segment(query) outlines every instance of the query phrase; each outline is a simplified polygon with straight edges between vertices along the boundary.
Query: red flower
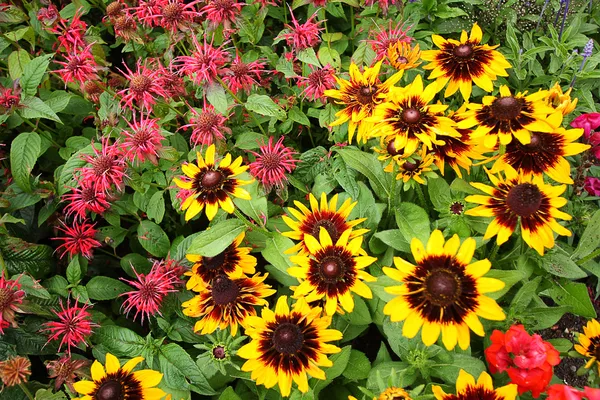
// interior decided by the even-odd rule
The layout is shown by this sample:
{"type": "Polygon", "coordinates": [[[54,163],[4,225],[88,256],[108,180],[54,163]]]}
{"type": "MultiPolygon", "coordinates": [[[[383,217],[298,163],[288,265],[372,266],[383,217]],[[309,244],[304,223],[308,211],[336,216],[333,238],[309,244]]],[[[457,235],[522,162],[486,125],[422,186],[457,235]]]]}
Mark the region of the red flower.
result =
{"type": "Polygon", "coordinates": [[[176,67],[179,73],[186,75],[197,85],[204,83],[209,83],[213,81],[220,71],[229,60],[229,55],[221,46],[216,48],[207,42],[205,36],[203,44],[199,43],[195,35],[192,36],[195,48],[191,56],[179,56],[174,60],[174,64],[180,64],[176,67]]]}
{"type": "Polygon", "coordinates": [[[584,129],[584,134],[585,138],[589,140],[592,132],[593,131],[600,127],[600,113],[588,113],[580,115],[571,122],[571,126],[575,128],[580,128],[584,129]]]}
{"type": "Polygon", "coordinates": [[[213,144],[217,140],[221,140],[225,138],[224,134],[231,134],[231,129],[230,129],[224,125],[228,118],[216,112],[213,106],[205,104],[202,110],[199,112],[192,108],[189,110],[195,115],[189,118],[190,124],[184,125],[180,129],[192,128],[192,134],[190,138],[190,143],[192,146],[213,144]]]}
{"type": "Polygon", "coordinates": [[[125,138],[123,142],[124,154],[125,158],[132,162],[136,161],[143,162],[148,158],[153,164],[158,165],[158,150],[162,149],[162,143],[163,137],[158,123],[158,119],[146,118],[142,115],[138,122],[134,112],[133,117],[133,123],[127,121],[132,132],[124,130],[122,133],[125,138]]]}
{"type": "Polygon", "coordinates": [[[554,384],[548,388],[548,395],[547,400],[581,400],[583,397],[583,393],[572,387],[566,385],[560,384],[554,384]]]}
{"type": "Polygon", "coordinates": [[[399,22],[393,29],[391,20],[387,30],[380,29],[374,40],[368,40],[367,42],[371,44],[372,48],[376,53],[376,57],[374,61],[377,61],[385,58],[389,47],[399,42],[411,43],[412,39],[407,33],[411,26],[404,28],[404,22],[399,22]]]}
{"type": "Polygon", "coordinates": [[[190,23],[200,16],[195,7],[199,0],[187,3],[182,0],[158,0],[155,7],[159,10],[156,14],[150,14],[144,18],[151,20],[150,23],[163,28],[172,32],[176,32],[178,30],[187,30],[190,23]]]}
{"type": "Polygon", "coordinates": [[[252,152],[256,157],[256,161],[249,165],[249,172],[262,183],[268,193],[274,186],[279,188],[283,187],[287,179],[286,173],[291,173],[295,168],[298,161],[293,157],[296,153],[294,150],[283,145],[284,136],[280,137],[277,142],[273,145],[273,137],[271,136],[267,145],[260,146],[260,153],[252,152]]]}
{"type": "Polygon", "coordinates": [[[284,26],[290,31],[280,36],[286,39],[287,44],[292,47],[292,49],[298,52],[308,48],[311,48],[321,41],[319,34],[322,29],[318,25],[324,21],[313,22],[313,19],[317,17],[317,13],[313,14],[304,24],[299,24],[292,12],[290,7],[290,12],[293,27],[287,24],[284,26]]]}
{"type": "Polygon", "coordinates": [[[6,280],[4,276],[0,271],[0,334],[4,334],[4,329],[11,327],[17,328],[17,324],[15,320],[15,312],[21,312],[19,306],[22,302],[25,294],[17,280],[6,280]]]}
{"type": "Polygon", "coordinates": [[[311,72],[308,77],[297,77],[299,87],[304,89],[303,95],[311,101],[321,100],[324,105],[326,101],[324,94],[324,90],[335,88],[336,83],[335,76],[335,71],[329,64],[324,67],[319,69],[314,69],[312,65],[310,66],[311,72]]]}
{"type": "Polygon", "coordinates": [[[139,0],[137,3],[137,7],[130,8],[128,11],[133,13],[135,17],[145,25],[151,27],[158,26],[158,23],[161,17],[161,7],[162,0],[139,0]]]}
{"type": "Polygon", "coordinates": [[[248,94],[254,85],[259,85],[259,81],[261,78],[261,74],[264,74],[265,63],[257,61],[255,61],[248,63],[244,63],[240,57],[237,54],[236,57],[228,68],[223,69],[221,76],[223,80],[234,94],[237,94],[240,90],[244,90],[248,94]]]}
{"type": "Polygon", "coordinates": [[[58,64],[63,66],[63,68],[55,71],[55,73],[59,74],[65,83],[65,88],[69,82],[77,82],[82,85],[91,80],[99,80],[97,73],[98,69],[98,65],[93,54],[90,51],[92,44],[82,49],[77,49],[72,53],[65,53],[66,62],[54,61],[58,64]]]}
{"type": "Polygon", "coordinates": [[[589,400],[600,400],[600,389],[596,388],[585,387],[584,390],[585,397],[589,400]]]}
{"type": "Polygon", "coordinates": [[[65,209],[66,215],[68,217],[75,213],[75,220],[84,221],[88,212],[93,212],[100,215],[110,207],[105,191],[98,191],[95,186],[94,181],[91,180],[77,179],[77,187],[72,188],[72,192],[64,195],[63,194],[62,201],[67,202],[65,209]]]}
{"type": "Polygon", "coordinates": [[[0,86],[0,114],[10,113],[13,109],[20,107],[20,98],[21,90],[16,81],[15,82],[13,88],[7,88],[0,86]]]}
{"type": "Polygon", "coordinates": [[[125,176],[125,170],[126,164],[117,143],[110,145],[108,137],[101,140],[102,147],[100,152],[93,146],[94,155],[84,155],[82,158],[91,166],[86,166],[79,169],[82,179],[92,181],[97,191],[101,191],[108,192],[114,184],[119,190],[123,190],[123,179],[125,176]]]}
{"type": "Polygon", "coordinates": [[[57,8],[54,4],[49,4],[47,8],[40,8],[37,14],[37,19],[45,25],[48,26],[52,26],[60,16],[57,8]]]}
{"type": "Polygon", "coordinates": [[[82,359],[73,359],[69,356],[65,355],[57,360],[47,362],[48,375],[50,379],[55,379],[55,390],[59,390],[62,385],[66,384],[70,391],[75,393],[75,390],[73,386],[74,381],[78,378],[82,378],[86,376],[84,369],[88,367],[90,363],[88,360],[82,359]]]}
{"type": "Polygon", "coordinates": [[[596,196],[600,196],[600,178],[592,177],[585,177],[584,185],[584,189],[591,195],[596,196]]]}
{"type": "Polygon", "coordinates": [[[116,94],[122,95],[121,103],[133,111],[134,109],[134,103],[139,106],[144,110],[152,111],[153,106],[156,102],[156,97],[161,97],[166,98],[167,96],[162,84],[158,70],[148,68],[147,63],[142,64],[140,58],[137,63],[137,70],[133,73],[126,65],[127,73],[122,72],[125,77],[129,82],[129,86],[116,94]]]}
{"type": "Polygon", "coordinates": [[[50,30],[53,33],[57,34],[58,45],[64,48],[66,53],[72,53],[78,48],[84,48],[86,45],[84,38],[85,33],[87,29],[87,24],[80,19],[81,15],[80,10],[78,10],[71,21],[60,18],[55,27],[50,30]]]}
{"type": "Polygon", "coordinates": [[[61,312],[53,311],[60,321],[51,321],[44,324],[45,329],[42,329],[49,333],[49,338],[47,343],[60,339],[59,350],[66,344],[68,354],[71,354],[71,347],[76,347],[83,343],[87,347],[86,339],[92,334],[92,328],[99,326],[91,321],[91,315],[87,310],[90,304],[85,304],[80,307],[77,299],[71,307],[69,299],[67,301],[66,309],[62,302],[60,304],[61,308],[61,312]]]}
{"type": "Polygon", "coordinates": [[[199,15],[204,15],[212,28],[215,29],[222,26],[226,32],[231,29],[232,24],[234,24],[241,11],[242,7],[246,5],[245,3],[237,2],[234,0],[208,0],[207,4],[201,9],[199,15]]]}
{"type": "Polygon", "coordinates": [[[553,369],[551,364],[543,364],[543,366],[539,368],[527,369],[514,368],[514,367],[509,368],[507,372],[511,382],[517,385],[519,394],[520,395],[528,391],[531,391],[533,398],[539,398],[540,394],[546,391],[547,387],[553,376],[553,369]]]}
{"type": "Polygon", "coordinates": [[[71,227],[68,226],[62,222],[63,227],[57,227],[57,229],[63,232],[67,236],[52,238],[55,240],[61,240],[65,242],[58,247],[57,247],[56,251],[60,252],[60,258],[64,257],[67,253],[72,257],[79,254],[83,255],[86,259],[91,259],[93,254],[93,249],[101,246],[101,243],[95,239],[96,233],[95,224],[91,224],[86,222],[81,222],[74,221],[71,227]]]}
{"type": "Polygon", "coordinates": [[[163,262],[157,261],[152,267],[151,271],[147,274],[139,274],[133,269],[138,281],[133,281],[121,279],[137,289],[120,295],[127,297],[122,306],[128,315],[133,308],[135,310],[134,321],[141,312],[141,322],[143,323],[145,316],[147,319],[156,314],[161,315],[160,308],[165,297],[171,292],[176,292],[175,286],[179,279],[172,270],[166,269],[163,262]]]}
{"type": "Polygon", "coordinates": [[[371,6],[375,4],[376,1],[378,3],[380,8],[381,8],[384,15],[387,15],[388,9],[390,5],[395,5],[397,2],[397,0],[365,0],[365,5],[367,6],[371,6]]]}
{"type": "Polygon", "coordinates": [[[179,76],[171,70],[159,64],[158,67],[158,73],[161,80],[163,88],[166,94],[166,98],[171,98],[186,95],[185,83],[182,77],[179,76]]]}

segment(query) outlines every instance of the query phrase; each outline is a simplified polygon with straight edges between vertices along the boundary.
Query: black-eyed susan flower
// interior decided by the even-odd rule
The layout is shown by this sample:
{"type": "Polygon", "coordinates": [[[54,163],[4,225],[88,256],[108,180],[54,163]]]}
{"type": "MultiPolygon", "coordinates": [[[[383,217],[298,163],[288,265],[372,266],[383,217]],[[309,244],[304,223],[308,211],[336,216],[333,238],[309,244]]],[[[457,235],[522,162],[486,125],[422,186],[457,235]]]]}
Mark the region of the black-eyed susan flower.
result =
{"type": "Polygon", "coordinates": [[[242,166],[242,156],[232,162],[231,154],[226,154],[224,158],[217,163],[215,161],[215,148],[214,144],[208,147],[204,159],[201,154],[197,152],[197,165],[190,163],[182,164],[182,170],[185,175],[183,179],[175,178],[174,182],[180,188],[191,192],[182,203],[182,210],[186,210],[185,221],[189,220],[201,212],[206,206],[206,215],[209,220],[213,219],[219,208],[231,214],[236,209],[230,196],[250,200],[250,194],[240,187],[251,182],[234,178],[246,170],[249,166],[242,166]]]}
{"type": "Polygon", "coordinates": [[[418,43],[412,46],[408,43],[399,41],[389,45],[387,52],[387,56],[391,65],[398,71],[411,69],[415,68],[421,64],[419,61],[421,53],[418,43]]]}
{"type": "Polygon", "coordinates": [[[217,275],[207,284],[201,282],[193,289],[200,294],[182,304],[184,315],[201,319],[195,323],[194,331],[203,335],[212,333],[218,328],[223,331],[229,327],[233,337],[237,334],[238,325],[244,325],[244,320],[251,315],[256,315],[255,306],[267,306],[268,304],[265,298],[277,292],[264,282],[268,274],[261,276],[257,274],[252,277],[243,277],[236,279],[231,279],[224,275],[217,275]]]}
{"type": "Polygon", "coordinates": [[[491,320],[505,320],[505,314],[495,301],[484,294],[501,290],[505,283],[497,279],[483,277],[492,268],[488,259],[472,262],[476,244],[474,239],[468,238],[461,245],[459,237],[455,235],[446,242],[440,230],[435,230],[431,235],[425,247],[419,239],[413,238],[411,242],[411,250],[415,260],[415,265],[399,257],[394,257],[395,268],[383,267],[384,273],[404,285],[387,287],[386,292],[397,296],[384,306],[384,314],[390,316],[392,322],[404,321],[402,332],[405,337],[414,338],[420,329],[423,343],[427,346],[434,344],[441,334],[443,343],[448,350],[452,350],[458,344],[462,350],[470,346],[470,330],[482,337],[485,333],[479,317],[491,320]]]}
{"type": "Polygon", "coordinates": [[[497,244],[500,245],[506,242],[515,230],[520,221],[522,238],[528,245],[536,250],[542,256],[545,248],[554,248],[554,240],[553,231],[560,235],[571,236],[571,232],[557,222],[556,218],[570,220],[571,216],[557,209],[567,204],[567,199],[559,196],[566,190],[566,185],[553,186],[545,184],[542,177],[529,174],[518,173],[511,169],[505,169],[505,180],[499,175],[498,177],[488,172],[489,177],[494,187],[479,183],[471,182],[473,186],[487,194],[467,196],[464,200],[481,205],[466,211],[466,215],[488,217],[494,217],[493,221],[489,224],[483,239],[489,239],[497,235],[497,244]]]}
{"type": "Polygon", "coordinates": [[[564,115],[571,113],[575,109],[578,102],[578,98],[572,99],[571,98],[570,94],[572,90],[571,86],[567,91],[563,93],[562,88],[557,81],[554,86],[548,91],[548,96],[546,100],[549,105],[554,107],[558,111],[559,111],[564,115]]]}
{"type": "Polygon", "coordinates": [[[508,76],[506,69],[511,67],[503,55],[495,49],[500,45],[490,46],[481,44],[482,36],[481,28],[475,22],[469,37],[463,29],[459,42],[453,39],[445,39],[438,35],[432,35],[433,43],[441,50],[434,50],[422,51],[421,59],[431,62],[423,67],[427,70],[433,70],[428,78],[435,79],[440,89],[448,84],[443,97],[447,97],[459,90],[467,102],[471,94],[473,82],[487,92],[493,91],[493,82],[499,76],[508,76]]]}
{"type": "Polygon", "coordinates": [[[216,276],[222,274],[234,279],[240,278],[245,274],[249,275],[255,273],[255,269],[257,262],[256,258],[250,254],[251,247],[240,247],[246,234],[243,231],[224,251],[212,257],[208,257],[194,254],[187,254],[185,258],[194,263],[191,270],[185,274],[191,277],[186,284],[187,290],[195,290],[195,287],[202,283],[209,283],[216,276]]]}
{"type": "Polygon", "coordinates": [[[546,174],[558,183],[573,184],[570,174],[570,164],[564,157],[578,154],[590,148],[587,144],[573,142],[583,135],[583,129],[573,129],[567,130],[561,127],[562,114],[558,111],[548,117],[552,126],[558,126],[551,132],[531,132],[531,141],[527,144],[523,144],[518,141],[513,141],[506,146],[505,153],[499,157],[491,169],[491,173],[497,173],[508,168],[512,168],[516,171],[520,170],[526,174],[541,175],[546,174]]]}
{"type": "Polygon", "coordinates": [[[282,220],[293,230],[281,233],[285,236],[300,242],[285,252],[290,254],[308,250],[305,243],[305,238],[307,235],[318,237],[321,227],[326,229],[333,242],[337,241],[345,231],[351,230],[350,239],[353,239],[366,233],[369,229],[353,229],[367,218],[362,218],[348,221],[348,217],[357,203],[350,199],[346,199],[339,208],[337,208],[338,194],[334,194],[328,203],[326,193],[321,193],[320,203],[313,194],[309,194],[310,209],[298,201],[293,201],[297,209],[289,207],[288,211],[296,220],[284,215],[282,220]]]}
{"type": "Polygon", "coordinates": [[[293,380],[303,394],[309,390],[307,375],[322,380],[326,379],[326,373],[319,367],[329,367],[334,364],[327,358],[328,354],[338,353],[340,349],[328,342],[342,339],[342,333],[334,329],[328,329],[331,322],[331,317],[321,315],[322,310],[319,306],[311,308],[304,299],[298,299],[291,310],[288,305],[286,296],[281,296],[278,300],[274,312],[266,307],[262,309],[261,317],[251,316],[247,318],[245,332],[253,340],[238,350],[237,355],[247,360],[242,367],[242,371],[251,372],[251,378],[259,385],[263,385],[267,388],[271,388],[278,384],[282,396],[286,397],[290,395],[293,380]]]}
{"type": "MultiPolygon", "coordinates": [[[[378,397],[373,397],[373,400],[412,400],[409,394],[404,390],[400,388],[396,387],[389,387],[382,392],[378,397]]],[[[358,400],[353,396],[348,396],[348,400],[358,400]]]]}
{"type": "Polygon", "coordinates": [[[305,297],[309,303],[315,301],[325,299],[325,311],[327,315],[332,315],[336,312],[339,302],[345,311],[352,312],[354,308],[353,292],[364,298],[372,298],[372,291],[363,281],[373,281],[377,280],[363,269],[375,262],[376,258],[368,256],[361,256],[362,236],[349,240],[350,230],[345,231],[335,243],[331,239],[325,228],[321,227],[318,241],[314,236],[307,235],[304,240],[308,249],[308,253],[302,253],[289,259],[297,265],[288,269],[290,275],[299,279],[300,285],[294,289],[294,297],[305,297]]]}
{"type": "Polygon", "coordinates": [[[378,105],[369,120],[376,123],[373,134],[377,136],[395,137],[395,147],[398,151],[402,149],[407,156],[415,152],[421,142],[430,150],[434,142],[442,143],[437,139],[438,135],[459,137],[460,135],[454,128],[455,122],[443,115],[448,106],[440,104],[429,104],[439,90],[435,82],[424,88],[421,76],[417,75],[413,82],[404,88],[396,88],[391,90],[384,102],[378,105]]]}
{"type": "Polygon", "coordinates": [[[373,123],[365,119],[371,116],[376,105],[380,104],[386,97],[391,87],[401,79],[403,71],[399,71],[384,82],[380,82],[378,75],[383,61],[379,61],[375,66],[365,68],[362,74],[356,64],[352,63],[349,68],[350,80],[346,80],[336,77],[336,81],[340,87],[339,89],[331,89],[325,90],[324,94],[329,97],[337,100],[336,103],[344,105],[344,109],[336,113],[337,120],[330,124],[335,127],[349,121],[348,129],[349,143],[351,143],[356,131],[357,134],[357,143],[365,142],[370,138],[373,127],[373,123]]]}
{"type": "Polygon", "coordinates": [[[167,394],[155,386],[159,384],[162,378],[163,374],[159,372],[151,370],[140,370],[133,372],[133,369],[145,359],[142,357],[137,357],[130,360],[122,366],[117,358],[111,354],[107,352],[105,366],[96,360],[91,367],[91,375],[92,381],[84,380],[76,382],[73,385],[77,393],[83,395],[76,400],[111,400],[115,399],[138,400],[160,400],[167,394]]]}
{"type": "Polygon", "coordinates": [[[395,168],[394,163],[389,163],[384,169],[385,172],[392,173],[397,172],[396,176],[396,180],[402,180],[405,184],[413,180],[422,185],[427,184],[423,178],[426,173],[432,171],[431,165],[433,164],[434,160],[433,154],[428,153],[425,147],[423,147],[418,157],[413,156],[409,159],[396,157],[394,159],[396,166],[395,168]]]}
{"type": "Polygon", "coordinates": [[[583,328],[584,332],[579,334],[578,337],[579,344],[576,344],[574,347],[577,352],[585,357],[589,358],[588,362],[586,363],[585,368],[591,368],[595,363],[600,373],[600,323],[596,320],[590,320],[583,328]]]}
{"type": "Polygon", "coordinates": [[[440,386],[434,385],[432,387],[436,400],[515,400],[517,393],[517,384],[511,384],[498,388],[494,389],[492,378],[488,373],[482,372],[477,380],[465,371],[461,369],[456,384],[456,394],[446,394],[440,386]]]}
{"type": "Polygon", "coordinates": [[[524,144],[528,144],[531,140],[530,131],[549,132],[556,128],[546,122],[547,116],[555,111],[543,100],[548,96],[548,91],[539,91],[533,94],[519,93],[512,95],[509,88],[503,85],[500,89],[500,97],[488,96],[483,97],[483,104],[468,104],[469,111],[460,116],[464,119],[456,124],[458,128],[466,129],[478,125],[471,135],[472,139],[484,138],[484,146],[489,149],[494,149],[498,141],[503,145],[510,143],[514,137],[524,144]]]}

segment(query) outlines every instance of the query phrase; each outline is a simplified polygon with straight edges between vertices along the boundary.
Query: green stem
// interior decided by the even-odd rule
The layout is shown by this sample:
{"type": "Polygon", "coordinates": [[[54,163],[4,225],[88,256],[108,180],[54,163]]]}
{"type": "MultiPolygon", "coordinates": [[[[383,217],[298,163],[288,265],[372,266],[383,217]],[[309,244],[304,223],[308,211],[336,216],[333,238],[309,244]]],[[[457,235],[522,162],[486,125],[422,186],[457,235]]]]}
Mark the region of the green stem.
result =
{"type": "MultiPolygon", "coordinates": [[[[238,104],[243,105],[245,105],[244,104],[237,95],[236,96],[219,76],[215,76],[217,80],[221,85],[233,98],[238,104]]],[[[248,110],[248,114],[249,114],[262,133],[263,135],[267,136],[266,132],[252,111],[248,110]]]]}
{"type": "Polygon", "coordinates": [[[23,383],[19,383],[19,386],[24,393],[28,398],[30,400],[34,400],[34,398],[32,394],[29,390],[23,383]]]}
{"type": "Polygon", "coordinates": [[[500,247],[497,243],[497,241],[494,241],[494,245],[490,254],[488,258],[489,261],[491,262],[496,256],[498,252],[500,247]]]}
{"type": "Polygon", "coordinates": [[[120,260],[122,257],[119,256],[106,250],[102,248],[98,248],[95,250],[97,250],[111,256],[116,258],[120,260]]]}
{"type": "Polygon", "coordinates": [[[236,208],[234,208],[234,213],[238,219],[240,219],[248,228],[253,229],[257,229],[262,232],[268,235],[269,231],[262,226],[262,221],[260,226],[253,223],[244,215],[236,208]]]}
{"type": "Polygon", "coordinates": [[[588,255],[589,256],[584,257],[576,262],[577,265],[582,265],[595,258],[596,257],[600,256],[600,248],[597,249],[597,250],[588,255]]]}
{"type": "Polygon", "coordinates": [[[388,197],[388,222],[390,222],[392,226],[390,227],[391,229],[395,225],[395,221],[394,210],[396,202],[395,201],[397,183],[396,174],[396,163],[392,160],[393,169],[391,173],[392,181],[390,189],[390,193],[388,197]]]}
{"type": "Polygon", "coordinates": [[[354,51],[355,30],[355,16],[354,7],[351,7],[351,30],[350,39],[351,53],[355,52],[354,51]]]}
{"type": "Polygon", "coordinates": [[[427,207],[427,205],[421,185],[417,184],[416,186],[416,190],[417,196],[419,200],[421,206],[426,209],[427,207]]]}
{"type": "Polygon", "coordinates": [[[3,257],[2,258],[2,254],[0,251],[0,278],[4,276],[5,270],[7,273],[5,263],[3,257]]]}

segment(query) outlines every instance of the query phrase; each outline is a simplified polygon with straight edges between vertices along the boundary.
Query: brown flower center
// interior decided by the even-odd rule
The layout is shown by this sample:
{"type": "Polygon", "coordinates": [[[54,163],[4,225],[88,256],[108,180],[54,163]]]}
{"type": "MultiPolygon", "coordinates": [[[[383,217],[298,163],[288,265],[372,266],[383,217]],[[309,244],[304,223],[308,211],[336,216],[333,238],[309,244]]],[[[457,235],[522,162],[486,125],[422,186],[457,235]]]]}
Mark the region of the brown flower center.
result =
{"type": "Polygon", "coordinates": [[[98,400],[122,400],[123,388],[120,382],[113,380],[108,380],[100,386],[96,394],[95,398],[98,400]]]}
{"type": "Polygon", "coordinates": [[[212,297],[214,301],[217,305],[222,305],[229,304],[235,301],[238,296],[240,291],[238,285],[233,281],[228,278],[224,275],[218,275],[211,281],[212,289],[212,297]]]}
{"type": "Polygon", "coordinates": [[[130,84],[130,89],[135,92],[140,93],[148,91],[151,86],[153,82],[152,79],[144,75],[137,75],[132,78],[130,84]]]}
{"type": "Polygon", "coordinates": [[[374,103],[373,99],[373,95],[377,92],[378,88],[375,86],[368,85],[370,86],[362,86],[358,91],[357,96],[356,94],[357,101],[361,104],[365,105],[372,104],[374,103]]]}
{"type": "Polygon", "coordinates": [[[510,209],[516,214],[521,217],[527,217],[537,212],[540,208],[543,197],[542,193],[536,185],[529,183],[522,183],[524,184],[519,184],[510,189],[507,195],[506,202],[510,209]]]}
{"type": "Polygon", "coordinates": [[[225,261],[225,251],[213,257],[202,257],[202,263],[203,267],[209,270],[215,270],[221,268],[225,261]]]}
{"type": "Polygon", "coordinates": [[[452,304],[459,295],[460,287],[460,283],[455,274],[443,269],[439,269],[432,272],[425,280],[426,292],[432,303],[442,307],[452,304]]]}
{"type": "Polygon", "coordinates": [[[402,165],[402,167],[405,171],[412,172],[413,172],[417,170],[419,166],[419,163],[414,163],[407,161],[402,165]]]}
{"type": "Polygon", "coordinates": [[[506,97],[502,97],[495,99],[491,105],[491,109],[493,116],[497,119],[507,121],[516,119],[520,114],[522,110],[523,106],[523,99],[518,99],[512,96],[508,96],[506,97]]]}
{"type": "Polygon", "coordinates": [[[319,238],[320,228],[322,227],[326,230],[330,237],[333,243],[337,242],[340,236],[334,222],[328,219],[324,219],[316,222],[311,232],[311,235],[316,238],[319,238]]]}
{"type": "Polygon", "coordinates": [[[396,149],[395,140],[393,139],[388,143],[387,147],[387,151],[390,155],[394,156],[399,154],[399,152],[397,148],[396,149]]]}
{"type": "Polygon", "coordinates": [[[403,110],[401,114],[401,118],[405,123],[410,124],[414,124],[418,122],[421,118],[421,113],[418,109],[414,108],[408,108],[403,110]]]}
{"type": "Polygon", "coordinates": [[[407,58],[403,56],[399,56],[396,60],[396,62],[400,64],[404,64],[408,63],[408,59],[407,58]]]}
{"type": "Polygon", "coordinates": [[[454,56],[462,61],[467,60],[471,58],[473,54],[473,49],[472,45],[468,44],[461,44],[453,49],[453,54],[454,56]]]}
{"type": "Polygon", "coordinates": [[[105,174],[110,171],[114,164],[114,160],[113,157],[106,155],[100,155],[93,160],[92,165],[94,172],[96,176],[100,176],[105,174]]]}
{"type": "Polygon", "coordinates": [[[531,153],[535,153],[539,151],[543,148],[543,140],[541,134],[539,134],[535,132],[531,132],[531,139],[529,144],[524,145],[519,142],[520,146],[524,152],[531,153]]]}
{"type": "Polygon", "coordinates": [[[214,358],[221,360],[225,358],[226,358],[226,352],[224,347],[222,346],[217,346],[213,348],[212,353],[214,358]]]}
{"type": "Polygon", "coordinates": [[[201,183],[202,187],[209,190],[217,188],[221,184],[224,179],[223,174],[219,171],[213,170],[209,170],[203,175],[201,179],[201,183]]]}
{"type": "Polygon", "coordinates": [[[272,344],[276,351],[285,354],[295,354],[302,348],[304,341],[304,336],[299,326],[292,323],[281,323],[275,330],[272,337],[272,344]]]}
{"type": "Polygon", "coordinates": [[[462,214],[464,210],[464,206],[462,203],[458,202],[455,202],[450,205],[450,212],[453,214],[457,215],[461,215],[462,214]]]}
{"type": "Polygon", "coordinates": [[[266,170],[273,170],[279,168],[281,163],[281,158],[279,154],[273,153],[268,153],[263,155],[262,154],[261,160],[262,164],[266,170]]]}
{"type": "Polygon", "coordinates": [[[329,257],[320,262],[320,272],[324,280],[329,283],[334,283],[338,281],[344,274],[344,266],[342,261],[338,258],[329,257]]]}
{"type": "Polygon", "coordinates": [[[170,3],[165,6],[164,6],[162,10],[162,14],[163,18],[169,21],[173,21],[175,22],[179,19],[181,18],[182,11],[182,7],[180,4],[174,3],[170,3]]]}
{"type": "Polygon", "coordinates": [[[117,1],[115,1],[106,6],[106,14],[108,17],[113,18],[119,16],[125,5],[117,1]]]}

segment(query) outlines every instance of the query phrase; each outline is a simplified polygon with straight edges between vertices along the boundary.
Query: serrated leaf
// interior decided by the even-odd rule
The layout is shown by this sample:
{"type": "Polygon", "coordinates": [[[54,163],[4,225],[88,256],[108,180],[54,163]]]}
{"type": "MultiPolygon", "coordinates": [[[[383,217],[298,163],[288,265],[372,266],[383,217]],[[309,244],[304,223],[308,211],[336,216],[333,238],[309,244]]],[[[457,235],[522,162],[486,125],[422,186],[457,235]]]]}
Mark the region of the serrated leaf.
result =
{"type": "Polygon", "coordinates": [[[12,80],[16,80],[22,76],[25,66],[29,63],[31,59],[28,52],[23,49],[18,50],[14,51],[8,56],[8,64],[9,74],[12,80]]]}
{"type": "Polygon", "coordinates": [[[125,328],[113,325],[107,325],[95,329],[92,339],[93,342],[99,345],[101,344],[108,352],[118,357],[130,357],[141,354],[145,345],[145,340],[130,329],[125,328]]]}
{"type": "Polygon", "coordinates": [[[197,235],[188,249],[188,254],[195,254],[208,257],[213,257],[224,251],[234,240],[238,235],[245,231],[245,226],[243,222],[236,218],[237,219],[230,219],[220,222],[197,235]]]}
{"type": "Polygon", "coordinates": [[[205,91],[206,97],[209,102],[215,109],[215,110],[224,115],[227,113],[228,105],[227,97],[224,88],[220,84],[216,83],[212,83],[205,87],[205,91]]]}
{"type": "Polygon", "coordinates": [[[165,210],[164,191],[158,191],[151,197],[148,203],[146,210],[148,217],[153,220],[158,224],[160,224],[165,214],[165,210]]]}
{"type": "Polygon", "coordinates": [[[387,201],[389,195],[388,180],[381,164],[374,154],[363,152],[359,150],[349,149],[337,149],[336,151],[341,155],[348,167],[352,168],[368,178],[375,193],[381,199],[387,201]]]}
{"type": "Polygon", "coordinates": [[[316,67],[321,67],[321,65],[317,56],[313,48],[309,47],[298,52],[297,54],[297,58],[298,60],[308,64],[318,66],[316,67]]]}
{"type": "Polygon", "coordinates": [[[28,97],[21,101],[21,105],[24,107],[19,110],[19,113],[22,118],[28,119],[45,118],[57,122],[61,123],[60,119],[52,109],[38,97],[28,97]]]}
{"type": "MultiPolygon", "coordinates": [[[[161,346],[159,352],[159,358],[161,361],[161,367],[167,364],[184,377],[188,379],[193,384],[192,389],[196,389],[200,394],[208,396],[216,394],[214,390],[210,385],[202,372],[186,351],[180,346],[174,343],[169,343],[169,344],[161,346]]],[[[168,382],[169,378],[167,371],[165,372],[165,377],[168,382]]]]}
{"type": "Polygon", "coordinates": [[[360,190],[356,180],[356,174],[354,170],[349,168],[341,157],[335,157],[332,163],[334,170],[334,174],[335,178],[342,188],[349,194],[351,198],[355,199],[359,197],[360,190]]]}
{"type": "Polygon", "coordinates": [[[69,159],[63,166],[57,184],[57,192],[62,195],[75,185],[75,169],[80,168],[86,165],[86,161],[81,157],[84,155],[94,154],[94,147],[99,150],[101,146],[98,142],[87,146],[72,155],[69,159]]]}
{"type": "Polygon", "coordinates": [[[417,238],[425,245],[429,239],[430,233],[431,232],[429,218],[426,211],[422,208],[412,203],[401,203],[396,209],[395,216],[398,227],[407,242],[410,243],[413,238],[417,238]]]}
{"type": "Polygon", "coordinates": [[[298,107],[294,106],[289,110],[288,117],[289,119],[302,125],[309,126],[310,122],[308,118],[298,107]]]}
{"type": "Polygon", "coordinates": [[[580,239],[576,249],[574,253],[572,254],[572,258],[579,259],[583,258],[590,254],[600,246],[600,210],[597,210],[592,217],[589,222],[580,239]]]}
{"type": "Polygon", "coordinates": [[[551,297],[558,305],[571,307],[570,312],[577,315],[588,318],[596,318],[597,314],[591,301],[587,287],[584,283],[575,282],[571,282],[565,279],[561,279],[558,281],[554,282],[553,286],[542,293],[551,297]]]}
{"type": "Polygon", "coordinates": [[[257,149],[263,144],[267,142],[266,138],[264,135],[254,132],[245,132],[237,136],[235,146],[240,149],[244,150],[248,150],[257,149]]]}
{"type": "Polygon", "coordinates": [[[286,115],[285,111],[272,100],[270,96],[257,94],[253,94],[248,97],[245,107],[250,111],[262,115],[276,118],[280,120],[284,119],[286,115]]]}
{"type": "Polygon", "coordinates": [[[31,132],[25,132],[18,135],[12,142],[10,152],[11,171],[15,181],[20,188],[27,192],[31,192],[31,183],[30,185],[31,172],[37,160],[41,147],[41,138],[37,133],[31,132]]]}
{"type": "Polygon", "coordinates": [[[52,256],[53,250],[50,246],[34,244],[26,242],[21,239],[12,237],[0,238],[0,252],[4,260],[7,272],[10,275],[20,274],[26,272],[36,279],[40,279],[49,273],[51,269],[54,265],[54,261],[52,256]]]}
{"type": "Polygon", "coordinates": [[[96,276],[89,281],[86,286],[90,299],[95,300],[111,300],[116,298],[122,294],[132,290],[132,288],[126,284],[118,280],[103,276],[96,276]]]}
{"type": "Polygon", "coordinates": [[[48,67],[50,58],[55,54],[53,53],[34,58],[28,63],[23,70],[22,77],[20,81],[20,85],[26,95],[32,96],[36,94],[38,86],[39,86],[48,67]]]}
{"type": "Polygon", "coordinates": [[[144,249],[156,257],[165,257],[168,253],[170,242],[167,235],[160,226],[153,222],[148,220],[145,220],[140,223],[137,230],[138,240],[144,249]]]}
{"type": "Polygon", "coordinates": [[[273,277],[283,284],[288,285],[286,286],[297,284],[297,279],[288,274],[287,269],[293,265],[288,255],[284,252],[294,246],[294,242],[292,240],[276,232],[272,237],[267,239],[265,248],[263,249],[261,253],[265,260],[271,264],[277,270],[271,270],[273,277]]]}

